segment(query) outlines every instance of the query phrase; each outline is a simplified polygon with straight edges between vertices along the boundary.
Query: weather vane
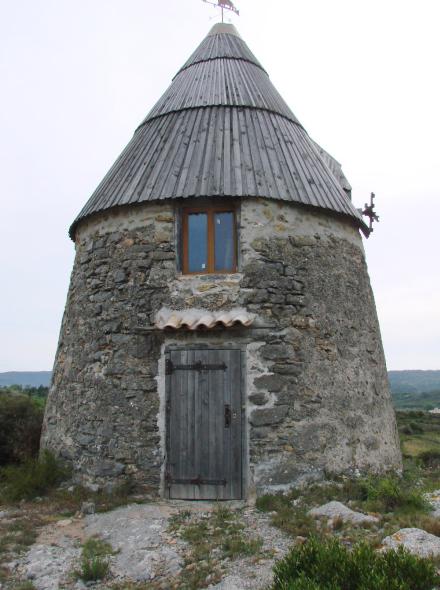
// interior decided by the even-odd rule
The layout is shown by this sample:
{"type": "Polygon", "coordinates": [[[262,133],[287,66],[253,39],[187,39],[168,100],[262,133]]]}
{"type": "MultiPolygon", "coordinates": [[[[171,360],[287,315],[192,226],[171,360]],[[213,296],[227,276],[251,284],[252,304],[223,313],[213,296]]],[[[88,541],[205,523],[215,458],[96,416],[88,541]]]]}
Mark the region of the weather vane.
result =
{"type": "Polygon", "coordinates": [[[369,218],[370,222],[369,227],[369,233],[373,233],[373,222],[379,222],[379,217],[374,210],[375,206],[374,202],[375,194],[371,193],[370,203],[368,206],[367,202],[364,206],[364,209],[361,214],[369,218]]]}
{"type": "Polygon", "coordinates": [[[238,15],[239,15],[239,10],[235,8],[235,7],[231,0],[216,0],[218,1],[203,0],[204,2],[215,6],[221,9],[222,23],[224,22],[224,10],[228,10],[233,12],[238,15]]]}

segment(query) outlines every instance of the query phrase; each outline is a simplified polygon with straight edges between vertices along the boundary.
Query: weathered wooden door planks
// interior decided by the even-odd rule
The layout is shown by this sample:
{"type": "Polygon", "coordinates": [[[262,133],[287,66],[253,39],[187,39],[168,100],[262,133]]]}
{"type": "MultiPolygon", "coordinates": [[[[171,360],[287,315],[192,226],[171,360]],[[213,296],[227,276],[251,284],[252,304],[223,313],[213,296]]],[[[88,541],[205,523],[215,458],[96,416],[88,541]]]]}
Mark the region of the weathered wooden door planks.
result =
{"type": "Polygon", "coordinates": [[[166,495],[175,499],[242,499],[242,380],[241,351],[236,349],[207,349],[172,350],[166,353],[167,437],[166,495]]]}

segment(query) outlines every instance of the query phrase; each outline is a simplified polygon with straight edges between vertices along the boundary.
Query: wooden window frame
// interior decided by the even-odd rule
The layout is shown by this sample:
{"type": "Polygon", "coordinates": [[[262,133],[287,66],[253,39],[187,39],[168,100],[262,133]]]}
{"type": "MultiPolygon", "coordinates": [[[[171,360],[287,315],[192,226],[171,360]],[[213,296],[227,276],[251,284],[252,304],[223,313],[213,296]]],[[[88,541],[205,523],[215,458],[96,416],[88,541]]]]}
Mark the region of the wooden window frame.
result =
{"type": "Polygon", "coordinates": [[[182,209],[182,236],[181,240],[182,246],[182,273],[186,275],[215,274],[231,274],[237,272],[237,229],[236,222],[237,218],[236,211],[236,207],[232,205],[225,205],[221,206],[217,205],[208,205],[197,207],[188,207],[182,209]],[[192,271],[190,272],[188,268],[188,215],[197,213],[203,213],[207,215],[207,249],[208,257],[206,270],[192,271]],[[214,217],[216,213],[221,213],[228,212],[233,214],[233,265],[232,269],[223,269],[215,270],[215,230],[214,217]]]}

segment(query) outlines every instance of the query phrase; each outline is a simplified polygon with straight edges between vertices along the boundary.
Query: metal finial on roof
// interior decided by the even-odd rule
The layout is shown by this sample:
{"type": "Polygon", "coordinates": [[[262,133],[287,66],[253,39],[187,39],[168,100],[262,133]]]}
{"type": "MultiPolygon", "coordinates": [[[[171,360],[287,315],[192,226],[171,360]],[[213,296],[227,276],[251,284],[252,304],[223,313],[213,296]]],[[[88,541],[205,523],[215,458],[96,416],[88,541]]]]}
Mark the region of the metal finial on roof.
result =
{"type": "Polygon", "coordinates": [[[379,222],[379,217],[375,211],[375,204],[374,202],[375,194],[371,192],[370,205],[366,203],[362,212],[362,215],[368,217],[370,221],[368,231],[368,235],[373,232],[373,222],[379,222]]]}
{"type": "Polygon", "coordinates": [[[224,22],[224,10],[228,10],[233,12],[238,15],[239,15],[239,11],[234,5],[231,0],[216,0],[218,1],[203,0],[204,2],[215,6],[221,9],[222,23],[224,22]]]}

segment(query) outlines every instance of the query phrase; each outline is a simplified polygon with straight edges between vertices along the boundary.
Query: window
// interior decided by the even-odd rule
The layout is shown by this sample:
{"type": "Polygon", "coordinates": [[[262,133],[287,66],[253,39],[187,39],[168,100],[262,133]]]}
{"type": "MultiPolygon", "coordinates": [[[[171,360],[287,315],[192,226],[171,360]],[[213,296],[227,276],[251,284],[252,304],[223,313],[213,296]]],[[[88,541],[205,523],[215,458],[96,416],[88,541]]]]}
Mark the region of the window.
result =
{"type": "Polygon", "coordinates": [[[183,273],[188,274],[199,274],[235,272],[237,264],[236,231],[235,210],[231,207],[221,207],[212,206],[208,207],[183,209],[182,224],[183,233],[182,235],[183,255],[182,259],[183,273]]]}

